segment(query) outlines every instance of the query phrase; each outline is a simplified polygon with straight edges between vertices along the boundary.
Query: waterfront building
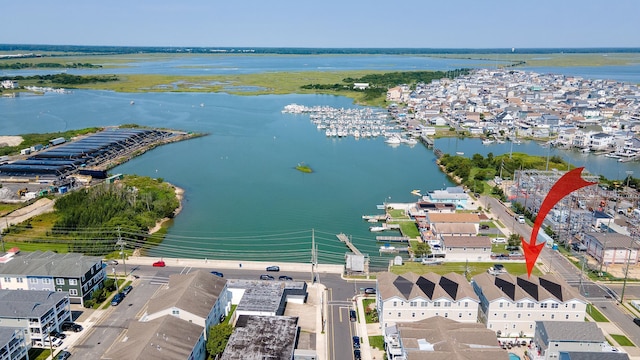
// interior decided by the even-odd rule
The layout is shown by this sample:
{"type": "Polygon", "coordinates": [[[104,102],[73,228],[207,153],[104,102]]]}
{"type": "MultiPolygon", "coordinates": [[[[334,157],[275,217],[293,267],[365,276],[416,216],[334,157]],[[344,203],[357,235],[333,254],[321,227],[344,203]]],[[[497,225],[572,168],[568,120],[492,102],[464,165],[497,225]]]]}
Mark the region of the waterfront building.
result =
{"type": "Polygon", "coordinates": [[[398,275],[388,272],[377,275],[377,306],[379,321],[383,329],[398,323],[413,322],[439,316],[462,322],[477,322],[479,300],[472,287],[463,275],[455,273],[440,275],[433,273],[418,275],[414,273],[406,273],[402,275],[398,275]]]}
{"type": "Polygon", "coordinates": [[[429,192],[425,197],[424,195],[423,200],[435,203],[452,203],[456,205],[459,209],[464,209],[466,208],[469,197],[464,191],[463,187],[449,187],[443,190],[436,190],[429,192]]]}
{"type": "Polygon", "coordinates": [[[612,352],[613,348],[608,344],[602,331],[595,322],[572,322],[548,321],[536,321],[535,330],[535,334],[533,340],[535,348],[531,352],[535,360],[545,360],[558,359],[561,352],[582,352],[595,353],[612,352]]]}
{"type": "Polygon", "coordinates": [[[533,274],[529,279],[526,275],[516,276],[509,274],[492,275],[487,273],[483,273],[473,277],[471,283],[480,301],[480,308],[478,314],[479,321],[498,334],[505,337],[524,336],[530,337],[534,335],[536,321],[584,322],[586,311],[587,302],[576,290],[568,285],[563,279],[551,274],[538,277],[533,274]]]}
{"type": "Polygon", "coordinates": [[[61,291],[68,293],[71,303],[83,305],[85,301],[90,299],[93,292],[102,287],[106,276],[101,257],[93,256],[87,256],[77,253],[58,254],[51,251],[20,252],[19,249],[13,249],[0,258],[0,288],[15,290],[32,290],[61,291]]]}
{"type": "Polygon", "coordinates": [[[491,257],[492,243],[490,238],[486,236],[442,236],[444,250],[446,253],[446,259],[450,261],[490,261],[491,257]]]}

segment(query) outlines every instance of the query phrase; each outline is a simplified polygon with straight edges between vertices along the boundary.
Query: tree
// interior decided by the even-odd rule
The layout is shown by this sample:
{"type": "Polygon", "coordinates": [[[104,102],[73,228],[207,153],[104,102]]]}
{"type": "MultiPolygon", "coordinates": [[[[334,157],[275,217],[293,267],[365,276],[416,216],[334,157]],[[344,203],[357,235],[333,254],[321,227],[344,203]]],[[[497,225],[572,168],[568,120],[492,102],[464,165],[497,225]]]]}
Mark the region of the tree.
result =
{"type": "Polygon", "coordinates": [[[508,246],[520,246],[521,242],[520,237],[520,235],[515,233],[512,233],[509,238],[508,241],[508,246]]]}
{"type": "Polygon", "coordinates": [[[233,328],[230,324],[226,323],[222,323],[211,327],[209,331],[209,335],[206,346],[207,351],[209,355],[209,359],[215,359],[218,355],[222,354],[227,344],[229,338],[233,332],[233,328]]]}
{"type": "Polygon", "coordinates": [[[414,252],[414,254],[418,257],[423,257],[427,255],[431,254],[431,250],[430,246],[426,243],[422,242],[418,242],[416,246],[414,252]]]}

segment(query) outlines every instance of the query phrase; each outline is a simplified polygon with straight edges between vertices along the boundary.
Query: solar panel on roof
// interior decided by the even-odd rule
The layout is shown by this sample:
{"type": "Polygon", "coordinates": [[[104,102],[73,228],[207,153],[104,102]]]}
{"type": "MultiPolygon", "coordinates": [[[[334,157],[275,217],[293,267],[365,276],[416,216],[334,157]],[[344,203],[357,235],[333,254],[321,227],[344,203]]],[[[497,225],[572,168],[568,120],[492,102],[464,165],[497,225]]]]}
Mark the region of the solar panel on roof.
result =
{"type": "Polygon", "coordinates": [[[559,284],[543,278],[539,278],[540,285],[550,293],[554,296],[561,301],[564,301],[562,291],[562,286],[559,284]]]}
{"type": "Polygon", "coordinates": [[[440,279],[439,284],[452,299],[456,299],[457,297],[458,283],[451,280],[443,276],[440,279]]]}
{"type": "Polygon", "coordinates": [[[495,277],[495,284],[501,291],[507,295],[510,299],[515,300],[515,284],[512,283],[499,277],[495,277]]]}
{"type": "Polygon", "coordinates": [[[520,287],[527,293],[535,300],[539,300],[539,292],[538,285],[523,278],[519,277],[517,279],[517,283],[519,287],[520,287]]]}
{"type": "Polygon", "coordinates": [[[410,281],[401,276],[399,276],[393,283],[394,285],[406,299],[408,299],[410,295],[413,285],[414,284],[410,281]]]}
{"type": "Polygon", "coordinates": [[[417,285],[421,290],[423,292],[432,300],[433,296],[436,284],[433,282],[421,276],[416,283],[417,285]]]}

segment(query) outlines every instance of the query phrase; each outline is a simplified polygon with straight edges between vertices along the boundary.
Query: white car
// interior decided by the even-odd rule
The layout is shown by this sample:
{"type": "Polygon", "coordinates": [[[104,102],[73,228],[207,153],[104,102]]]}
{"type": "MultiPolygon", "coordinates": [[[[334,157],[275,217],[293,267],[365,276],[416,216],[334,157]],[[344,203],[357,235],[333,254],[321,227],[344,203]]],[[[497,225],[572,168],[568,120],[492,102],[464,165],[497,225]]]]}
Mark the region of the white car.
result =
{"type": "Polygon", "coordinates": [[[43,340],[39,340],[36,342],[36,346],[43,347],[47,347],[52,346],[50,347],[56,348],[62,345],[62,340],[58,339],[60,338],[51,337],[51,345],[49,342],[49,338],[43,340]]]}
{"type": "Polygon", "coordinates": [[[496,244],[505,243],[507,243],[507,239],[503,237],[499,237],[492,239],[492,242],[496,244]]]}
{"type": "Polygon", "coordinates": [[[522,215],[518,215],[517,217],[517,221],[522,224],[526,223],[525,222],[525,217],[522,215]]]}

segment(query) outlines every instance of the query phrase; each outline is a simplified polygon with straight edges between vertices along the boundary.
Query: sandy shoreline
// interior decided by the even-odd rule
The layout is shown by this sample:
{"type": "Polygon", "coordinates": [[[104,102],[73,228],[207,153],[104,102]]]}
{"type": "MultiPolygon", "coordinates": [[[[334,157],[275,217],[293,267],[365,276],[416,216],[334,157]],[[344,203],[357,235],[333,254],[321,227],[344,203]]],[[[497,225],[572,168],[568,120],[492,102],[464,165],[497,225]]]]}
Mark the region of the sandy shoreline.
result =
{"type": "MultiPolygon", "coordinates": [[[[172,184],[170,184],[174,189],[176,197],[179,203],[179,205],[175,210],[173,216],[174,218],[181,212],[182,208],[182,201],[184,197],[184,190],[172,184]]],[[[172,219],[170,218],[163,218],[157,222],[153,228],[149,230],[149,234],[152,234],[160,230],[163,224],[168,221],[172,219]]]]}
{"type": "Polygon", "coordinates": [[[20,145],[23,141],[23,138],[20,136],[0,136],[0,147],[8,146],[11,147],[20,145]]]}

